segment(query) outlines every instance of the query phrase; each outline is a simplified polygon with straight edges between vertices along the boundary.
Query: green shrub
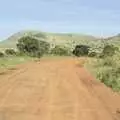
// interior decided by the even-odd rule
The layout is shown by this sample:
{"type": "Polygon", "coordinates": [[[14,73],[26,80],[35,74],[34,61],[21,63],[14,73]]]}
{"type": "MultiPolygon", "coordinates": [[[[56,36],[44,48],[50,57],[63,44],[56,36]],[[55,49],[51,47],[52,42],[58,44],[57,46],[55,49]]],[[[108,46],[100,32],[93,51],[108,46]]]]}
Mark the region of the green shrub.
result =
{"type": "Polygon", "coordinates": [[[50,47],[49,43],[46,43],[48,42],[38,40],[32,37],[26,36],[27,37],[23,37],[18,40],[17,47],[20,52],[20,53],[24,53],[30,56],[35,57],[39,57],[37,56],[41,57],[38,55],[42,55],[48,53],[50,47]]]}
{"type": "Polygon", "coordinates": [[[109,87],[110,87],[114,90],[120,90],[120,82],[119,77],[120,79],[120,73],[117,72],[117,68],[106,68],[106,70],[99,71],[97,74],[97,78],[102,82],[109,87]]]}
{"type": "Polygon", "coordinates": [[[101,52],[98,56],[98,58],[104,58],[104,54],[102,53],[101,52]]]}
{"type": "Polygon", "coordinates": [[[97,79],[98,79],[102,82],[109,87],[110,87],[114,90],[116,91],[120,91],[120,62],[119,55],[115,55],[112,57],[105,57],[102,59],[98,59],[96,63],[94,63],[95,65],[93,69],[96,69],[96,72],[95,72],[97,79]]]}
{"type": "Polygon", "coordinates": [[[69,55],[69,50],[65,47],[60,46],[57,45],[51,50],[51,54],[63,56],[65,55],[69,55]]]}
{"type": "Polygon", "coordinates": [[[111,56],[113,56],[114,55],[116,50],[118,49],[112,45],[106,45],[103,49],[102,53],[102,57],[111,56]]]}
{"type": "Polygon", "coordinates": [[[102,62],[102,66],[106,66],[115,67],[116,65],[116,64],[113,58],[111,57],[107,57],[103,59],[102,62]]]}
{"type": "Polygon", "coordinates": [[[26,56],[26,54],[22,52],[18,51],[16,52],[16,56],[26,56]]]}
{"type": "Polygon", "coordinates": [[[37,39],[27,36],[25,37],[23,37],[18,40],[17,47],[20,52],[27,53],[31,54],[34,53],[39,50],[39,41],[37,39]]]}
{"type": "Polygon", "coordinates": [[[0,58],[3,57],[4,57],[4,53],[2,52],[0,52],[0,58]]]}
{"type": "Polygon", "coordinates": [[[6,49],[5,52],[6,55],[16,55],[16,51],[13,49],[6,49]]]}
{"type": "Polygon", "coordinates": [[[97,55],[97,53],[95,52],[91,52],[87,55],[90,57],[96,57],[97,55]]]}
{"type": "Polygon", "coordinates": [[[73,53],[74,55],[79,57],[80,56],[84,56],[88,55],[89,51],[89,49],[90,47],[86,45],[76,45],[75,50],[74,48],[73,53]]]}

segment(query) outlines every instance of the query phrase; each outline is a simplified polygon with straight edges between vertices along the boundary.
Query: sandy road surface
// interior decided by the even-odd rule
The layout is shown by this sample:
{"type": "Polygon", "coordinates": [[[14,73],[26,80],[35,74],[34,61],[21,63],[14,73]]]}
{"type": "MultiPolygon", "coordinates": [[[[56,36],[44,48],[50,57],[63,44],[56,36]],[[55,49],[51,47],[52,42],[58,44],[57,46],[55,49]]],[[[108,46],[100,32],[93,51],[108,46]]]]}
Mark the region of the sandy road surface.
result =
{"type": "Polygon", "coordinates": [[[102,84],[96,81],[83,67],[77,66],[77,61],[69,58],[70,59],[42,60],[39,62],[33,62],[23,65],[17,67],[16,70],[12,70],[6,74],[0,76],[0,120],[120,120],[120,96],[113,92],[102,84]]]}

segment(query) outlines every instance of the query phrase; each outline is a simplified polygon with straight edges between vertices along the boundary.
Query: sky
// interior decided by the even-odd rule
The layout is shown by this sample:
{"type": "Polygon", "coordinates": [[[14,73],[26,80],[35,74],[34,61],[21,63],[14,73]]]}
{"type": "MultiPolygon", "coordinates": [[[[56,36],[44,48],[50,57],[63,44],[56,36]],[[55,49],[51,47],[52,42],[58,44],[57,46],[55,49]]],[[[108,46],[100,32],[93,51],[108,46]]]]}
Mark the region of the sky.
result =
{"type": "Polygon", "coordinates": [[[114,34],[120,33],[120,0],[0,0],[0,40],[2,40],[15,33],[22,30],[37,30],[49,32],[64,32],[88,34],[91,35],[98,36],[102,37],[116,35],[114,34]]]}

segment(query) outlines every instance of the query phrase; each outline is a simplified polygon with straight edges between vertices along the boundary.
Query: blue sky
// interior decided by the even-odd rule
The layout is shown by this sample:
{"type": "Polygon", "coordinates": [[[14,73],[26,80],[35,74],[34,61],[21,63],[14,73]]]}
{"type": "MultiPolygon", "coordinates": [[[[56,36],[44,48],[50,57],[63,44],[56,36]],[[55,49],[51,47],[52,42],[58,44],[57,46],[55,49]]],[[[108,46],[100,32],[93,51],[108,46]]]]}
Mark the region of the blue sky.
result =
{"type": "Polygon", "coordinates": [[[97,36],[109,36],[114,35],[118,33],[120,33],[120,0],[18,0],[0,0],[0,39],[4,39],[10,35],[21,30],[38,30],[52,32],[67,32],[89,34],[97,36]]]}

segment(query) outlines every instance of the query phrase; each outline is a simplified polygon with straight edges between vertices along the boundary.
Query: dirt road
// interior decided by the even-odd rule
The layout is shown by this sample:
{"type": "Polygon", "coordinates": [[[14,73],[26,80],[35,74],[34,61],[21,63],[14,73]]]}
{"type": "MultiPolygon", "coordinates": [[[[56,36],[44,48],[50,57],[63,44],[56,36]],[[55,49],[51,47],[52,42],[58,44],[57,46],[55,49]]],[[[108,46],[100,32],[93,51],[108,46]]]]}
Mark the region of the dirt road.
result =
{"type": "Polygon", "coordinates": [[[94,79],[87,71],[86,69],[82,67],[77,65],[77,61],[69,58],[69,59],[42,60],[39,62],[33,62],[23,65],[21,65],[12,70],[8,71],[6,74],[0,75],[0,120],[120,120],[120,97],[118,94],[114,93],[108,88],[94,79]]]}

